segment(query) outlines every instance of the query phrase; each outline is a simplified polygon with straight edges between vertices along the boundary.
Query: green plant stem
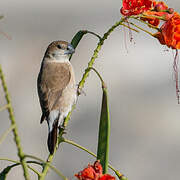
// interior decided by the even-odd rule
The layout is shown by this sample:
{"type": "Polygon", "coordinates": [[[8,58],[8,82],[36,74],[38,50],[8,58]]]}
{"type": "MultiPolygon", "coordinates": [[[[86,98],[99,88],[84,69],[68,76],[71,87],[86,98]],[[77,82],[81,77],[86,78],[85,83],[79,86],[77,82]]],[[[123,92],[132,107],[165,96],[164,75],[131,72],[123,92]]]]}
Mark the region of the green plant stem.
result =
{"type": "Polygon", "coordinates": [[[154,34],[142,28],[135,24],[131,22],[128,23],[143,31],[154,37],[153,35],[154,34]]]}
{"type": "Polygon", "coordinates": [[[0,138],[0,144],[1,144],[10,132],[14,129],[15,125],[11,125],[4,133],[0,138]]]}
{"type": "MultiPolygon", "coordinates": [[[[41,175],[41,173],[35,169],[28,165],[28,168],[32,170],[35,174],[37,174],[38,177],[42,176],[41,175]]],[[[27,161],[27,163],[28,163],[28,162],[27,161]]]]}
{"type": "Polygon", "coordinates": [[[9,104],[6,104],[6,105],[0,108],[0,111],[2,111],[8,108],[9,106],[9,104]]]}
{"type": "Polygon", "coordinates": [[[104,82],[101,76],[98,71],[94,68],[93,67],[89,67],[88,70],[92,70],[96,73],[100,80],[102,84],[103,87],[104,82]]]}
{"type": "MultiPolygon", "coordinates": [[[[0,158],[0,160],[2,160],[11,162],[16,163],[21,163],[18,161],[6,158],[0,158]]],[[[36,161],[27,161],[27,163],[30,163],[40,165],[42,166],[44,164],[36,161]]]]}
{"type": "MultiPolygon", "coordinates": [[[[71,110],[68,114],[64,121],[63,120],[63,125],[61,125],[65,128],[67,125],[69,121],[70,117],[72,113],[75,108],[75,105],[73,105],[71,110]]],[[[62,136],[64,134],[62,131],[62,136]]],[[[64,129],[63,128],[63,130],[64,130],[64,129]]],[[[60,137],[61,137],[61,136],[60,135],[60,137]]],[[[60,141],[59,142],[60,144],[60,141]]]]}
{"type": "Polygon", "coordinates": [[[14,163],[21,163],[18,161],[6,158],[0,158],[0,160],[7,161],[14,163]]]}
{"type": "Polygon", "coordinates": [[[96,159],[96,157],[95,153],[94,153],[90,151],[86,148],[72,141],[65,139],[63,139],[63,143],[64,142],[68,144],[72,145],[79,148],[79,149],[83,150],[89,154],[95,157],[96,159]]]}
{"type": "Polygon", "coordinates": [[[131,18],[136,20],[146,25],[147,25],[152,28],[158,31],[159,31],[159,28],[148,23],[139,18],[135,17],[132,16],[131,18]]]}
{"type": "Polygon", "coordinates": [[[85,81],[89,75],[89,73],[90,69],[88,68],[92,67],[95,61],[95,60],[98,56],[99,51],[100,51],[102,46],[104,43],[104,42],[114,30],[116,28],[122,24],[125,20],[127,18],[121,18],[121,20],[120,21],[115,23],[103,36],[99,41],[98,45],[97,45],[96,49],[95,49],[90,61],[89,60],[88,66],[85,70],[85,73],[84,73],[82,78],[81,81],[80,80],[78,87],[80,91],[83,88],[85,81]]]}
{"type": "MultiPolygon", "coordinates": [[[[39,161],[48,166],[58,174],[63,180],[67,180],[67,177],[66,177],[57,169],[48,162],[46,162],[43,160],[37,157],[31,155],[27,155],[26,153],[25,157],[28,158],[34,159],[39,161]]],[[[41,173],[41,177],[40,175],[39,180],[43,180],[45,178],[46,174],[41,173]]]]}
{"type": "Polygon", "coordinates": [[[14,141],[15,141],[18,152],[18,156],[19,156],[22,167],[23,168],[24,176],[26,180],[30,180],[29,174],[28,172],[28,168],[26,162],[24,158],[24,154],[21,146],[20,139],[19,134],[18,136],[18,132],[17,125],[16,124],[14,115],[12,106],[9,93],[8,92],[7,86],[5,80],[4,75],[0,64],[0,77],[2,84],[3,89],[5,94],[5,98],[7,102],[7,104],[9,104],[8,110],[9,116],[11,123],[12,126],[14,126],[13,131],[14,137],[14,141]]]}
{"type": "MultiPolygon", "coordinates": [[[[8,161],[16,164],[14,164],[10,166],[14,167],[22,164],[18,161],[6,158],[0,158],[0,160],[8,161]]],[[[41,174],[36,170],[28,165],[27,165],[29,169],[30,169],[39,176],[41,176],[41,174]]],[[[34,161],[27,161],[27,163],[31,163],[41,165],[41,166],[43,165],[38,162],[34,161]]]]}
{"type": "Polygon", "coordinates": [[[140,14],[139,16],[138,14],[138,17],[147,18],[147,17],[156,18],[161,20],[166,21],[164,17],[163,16],[161,17],[162,16],[149,15],[144,14],[140,14]]]}
{"type": "MultiPolygon", "coordinates": [[[[51,161],[52,162],[54,155],[53,154],[49,154],[49,155],[45,163],[44,164],[43,169],[41,174],[43,175],[39,178],[39,180],[43,180],[45,177],[49,169],[50,165],[51,161]]],[[[55,154],[56,151],[56,147],[54,152],[55,154]]]]}
{"type": "Polygon", "coordinates": [[[138,30],[128,26],[129,25],[126,25],[122,23],[121,25],[122,25],[127,28],[136,32],[139,33],[139,31],[138,30]]]}
{"type": "MultiPolygon", "coordinates": [[[[98,156],[94,155],[96,154],[90,151],[86,148],[72,141],[65,139],[63,139],[63,143],[64,142],[68,144],[72,145],[88,153],[94,157],[96,158],[98,156]]],[[[115,174],[119,177],[124,177],[124,175],[115,169],[112,165],[108,164],[108,166],[111,170],[115,172],[115,174]]]]}
{"type": "Polygon", "coordinates": [[[86,30],[85,29],[86,32],[95,36],[99,38],[100,41],[102,39],[101,36],[100,36],[97,34],[93,32],[86,30]]]}

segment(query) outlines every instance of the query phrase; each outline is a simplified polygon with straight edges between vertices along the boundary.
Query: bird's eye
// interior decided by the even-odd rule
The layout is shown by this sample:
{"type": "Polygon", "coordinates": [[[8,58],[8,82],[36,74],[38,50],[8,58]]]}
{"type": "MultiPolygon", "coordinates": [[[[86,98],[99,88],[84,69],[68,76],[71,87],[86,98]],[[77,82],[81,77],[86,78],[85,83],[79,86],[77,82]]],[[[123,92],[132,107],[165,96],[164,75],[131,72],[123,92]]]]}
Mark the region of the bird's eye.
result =
{"type": "Polygon", "coordinates": [[[60,50],[61,49],[61,45],[58,44],[57,46],[60,50]]]}

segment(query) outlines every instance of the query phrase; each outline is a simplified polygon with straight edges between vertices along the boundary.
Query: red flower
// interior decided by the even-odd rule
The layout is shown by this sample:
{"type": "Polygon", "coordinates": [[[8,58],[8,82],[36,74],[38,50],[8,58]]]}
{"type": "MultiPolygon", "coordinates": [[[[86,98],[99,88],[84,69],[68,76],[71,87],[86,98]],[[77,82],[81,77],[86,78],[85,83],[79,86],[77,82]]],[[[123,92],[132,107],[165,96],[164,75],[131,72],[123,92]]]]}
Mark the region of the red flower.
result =
{"type": "Polygon", "coordinates": [[[98,179],[101,180],[115,180],[115,177],[112,176],[108,174],[104,174],[101,178],[98,179]]]}
{"type": "Polygon", "coordinates": [[[87,168],[86,168],[82,171],[77,174],[74,175],[80,180],[115,180],[115,177],[112,176],[108,174],[103,174],[103,170],[101,165],[99,161],[97,161],[93,164],[95,165],[91,165],[89,164],[87,168]]]}
{"type": "Polygon", "coordinates": [[[160,43],[164,45],[164,44],[173,49],[180,49],[180,14],[179,14],[175,12],[173,16],[167,21],[162,25],[160,29],[161,31],[155,34],[154,33],[154,37],[156,37],[160,42],[160,43]]]}
{"type": "Polygon", "coordinates": [[[163,2],[158,2],[154,1],[153,6],[155,11],[158,12],[164,11],[168,9],[168,6],[163,2]]]}
{"type": "Polygon", "coordinates": [[[121,13],[125,16],[137,15],[143,13],[143,12],[148,10],[151,9],[151,8],[153,4],[153,0],[123,0],[123,6],[120,11],[121,11],[121,13]]]}
{"type": "Polygon", "coordinates": [[[158,26],[160,22],[161,21],[157,18],[153,17],[155,15],[154,12],[155,11],[148,11],[143,14],[147,17],[142,17],[141,20],[146,21],[150,24],[154,26],[158,26]]]}
{"type": "Polygon", "coordinates": [[[174,10],[172,8],[168,8],[168,6],[163,2],[155,2],[154,0],[153,5],[153,9],[147,11],[142,14],[146,16],[147,17],[140,18],[144,21],[146,21],[150,24],[154,26],[158,26],[160,22],[160,19],[159,19],[155,17],[152,16],[158,16],[162,18],[167,21],[168,20],[173,16],[174,10]]]}

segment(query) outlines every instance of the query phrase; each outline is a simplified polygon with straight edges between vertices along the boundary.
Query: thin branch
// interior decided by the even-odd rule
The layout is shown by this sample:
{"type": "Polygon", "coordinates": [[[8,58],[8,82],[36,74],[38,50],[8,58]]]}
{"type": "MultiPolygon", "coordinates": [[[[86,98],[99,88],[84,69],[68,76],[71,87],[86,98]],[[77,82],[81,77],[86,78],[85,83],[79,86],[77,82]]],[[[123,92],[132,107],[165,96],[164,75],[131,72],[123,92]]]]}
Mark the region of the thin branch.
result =
{"type": "Polygon", "coordinates": [[[85,73],[84,73],[82,78],[80,82],[79,83],[78,88],[81,90],[83,87],[87,78],[89,75],[89,68],[92,67],[95,61],[95,60],[98,56],[99,51],[100,51],[102,46],[104,43],[104,42],[114,30],[116,28],[121,25],[122,25],[122,24],[126,19],[127,18],[122,18],[120,21],[115,23],[103,36],[99,42],[96,48],[95,49],[90,61],[89,60],[88,66],[85,70],[85,73]]]}
{"type": "MultiPolygon", "coordinates": [[[[14,167],[22,164],[18,161],[6,158],[0,158],[0,160],[8,161],[16,164],[11,165],[11,167],[14,167]]],[[[41,173],[40,173],[36,170],[28,165],[27,165],[29,169],[30,169],[39,176],[41,176],[41,173]]],[[[31,163],[41,165],[42,167],[42,164],[38,162],[34,161],[27,161],[27,163],[31,163]]]]}
{"type": "Polygon", "coordinates": [[[0,158],[0,160],[7,161],[14,163],[21,163],[18,161],[7,158],[0,158]]]}
{"type": "Polygon", "coordinates": [[[99,38],[100,41],[102,39],[101,36],[100,36],[97,34],[93,32],[86,30],[86,32],[95,36],[99,38]]]}
{"type": "Polygon", "coordinates": [[[166,21],[164,17],[162,16],[148,15],[144,14],[140,14],[137,16],[144,18],[151,17],[152,18],[156,18],[161,20],[166,21]]]}
{"type": "MultiPolygon", "coordinates": [[[[35,174],[37,174],[38,177],[42,176],[41,175],[41,173],[35,169],[28,165],[28,168],[32,170],[35,174]]],[[[27,163],[28,163],[28,162],[27,161],[27,163]]]]}
{"type": "Polygon", "coordinates": [[[94,71],[96,73],[100,80],[102,85],[102,89],[107,88],[107,87],[101,76],[97,70],[95,68],[91,67],[89,69],[94,71]]]}
{"type": "MultiPolygon", "coordinates": [[[[67,177],[66,177],[57,169],[48,162],[46,162],[43,160],[37,157],[31,155],[27,155],[26,153],[25,157],[27,158],[31,158],[37,160],[41,162],[45,165],[48,166],[58,174],[63,180],[67,180],[67,177]]],[[[40,175],[39,180],[44,179],[45,175],[44,177],[43,173],[41,173],[41,177],[40,175]]]]}
{"type": "Polygon", "coordinates": [[[0,144],[1,144],[10,132],[14,129],[15,125],[11,125],[4,133],[0,138],[0,144]]]}
{"type": "Polygon", "coordinates": [[[97,70],[95,68],[91,67],[90,66],[89,70],[92,70],[96,73],[100,80],[103,85],[104,82],[101,76],[97,70]]]}
{"type": "Polygon", "coordinates": [[[149,26],[149,27],[158,31],[159,31],[159,28],[148,23],[139,18],[135,17],[132,16],[131,18],[141,22],[142,23],[149,26]]]}
{"type": "Polygon", "coordinates": [[[9,106],[9,104],[8,104],[4,105],[4,106],[0,108],[0,111],[2,111],[8,108],[9,106]]]}
{"type": "Polygon", "coordinates": [[[143,31],[154,37],[153,35],[154,34],[146,30],[135,24],[131,22],[129,22],[130,24],[143,31]]]}
{"type": "Polygon", "coordinates": [[[96,154],[90,151],[86,148],[72,141],[65,139],[62,141],[68,144],[72,145],[86,152],[96,158],[96,154]]]}
{"type": "MultiPolygon", "coordinates": [[[[63,143],[64,142],[68,144],[72,145],[86,152],[96,158],[98,157],[95,155],[96,154],[90,151],[86,148],[72,141],[65,139],[63,139],[63,143]]],[[[112,165],[108,164],[108,167],[115,172],[115,173],[118,177],[122,179],[123,178],[125,179],[123,180],[127,179],[124,175],[115,169],[112,165]]]]}
{"type": "Polygon", "coordinates": [[[138,30],[131,27],[127,25],[122,23],[121,25],[122,25],[127,28],[136,32],[139,33],[139,31],[138,30]]]}
{"type": "Polygon", "coordinates": [[[23,168],[24,176],[26,180],[30,180],[29,174],[28,172],[28,168],[26,162],[24,158],[24,154],[21,146],[20,138],[18,134],[18,131],[14,115],[12,106],[9,93],[8,92],[7,86],[6,84],[4,75],[0,64],[0,77],[2,84],[3,89],[5,94],[5,98],[7,102],[7,104],[9,104],[8,110],[9,114],[9,118],[11,122],[11,125],[14,126],[13,131],[14,137],[14,141],[15,141],[18,152],[18,156],[19,156],[22,167],[23,168]]]}

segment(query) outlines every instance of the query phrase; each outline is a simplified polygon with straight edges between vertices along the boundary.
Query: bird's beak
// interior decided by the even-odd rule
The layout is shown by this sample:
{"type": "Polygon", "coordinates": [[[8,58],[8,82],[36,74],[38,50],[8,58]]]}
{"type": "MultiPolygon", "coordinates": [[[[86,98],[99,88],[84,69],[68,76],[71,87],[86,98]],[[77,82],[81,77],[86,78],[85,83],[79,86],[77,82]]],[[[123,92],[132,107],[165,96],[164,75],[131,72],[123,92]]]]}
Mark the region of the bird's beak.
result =
{"type": "Polygon", "coordinates": [[[74,47],[70,44],[68,44],[68,50],[64,53],[67,54],[73,54],[75,51],[74,47]]]}

